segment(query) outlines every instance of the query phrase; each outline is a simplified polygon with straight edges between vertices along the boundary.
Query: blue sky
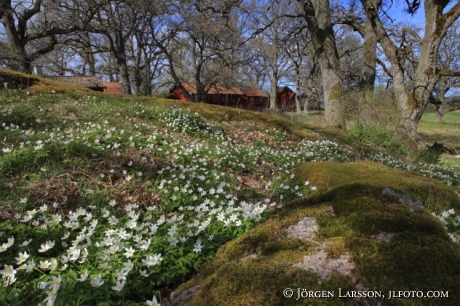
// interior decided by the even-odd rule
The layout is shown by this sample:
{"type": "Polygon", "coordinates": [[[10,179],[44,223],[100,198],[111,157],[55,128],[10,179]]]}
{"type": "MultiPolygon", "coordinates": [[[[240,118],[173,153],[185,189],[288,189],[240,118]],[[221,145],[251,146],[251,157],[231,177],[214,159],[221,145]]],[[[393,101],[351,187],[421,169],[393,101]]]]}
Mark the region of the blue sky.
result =
{"type": "Polygon", "coordinates": [[[395,22],[405,22],[418,25],[424,25],[424,14],[423,1],[421,4],[416,14],[412,15],[408,13],[405,11],[406,3],[402,1],[395,1],[392,7],[389,11],[389,15],[390,17],[395,19],[395,22]]]}
{"type": "MultiPolygon", "coordinates": [[[[424,25],[424,1],[422,0],[419,8],[416,14],[413,15],[413,16],[403,11],[406,5],[405,1],[401,0],[394,0],[393,6],[390,11],[390,17],[395,18],[397,22],[406,22],[418,25],[424,25]]],[[[451,7],[455,5],[457,1],[453,1],[451,0],[444,11],[445,14],[451,7]]]]}

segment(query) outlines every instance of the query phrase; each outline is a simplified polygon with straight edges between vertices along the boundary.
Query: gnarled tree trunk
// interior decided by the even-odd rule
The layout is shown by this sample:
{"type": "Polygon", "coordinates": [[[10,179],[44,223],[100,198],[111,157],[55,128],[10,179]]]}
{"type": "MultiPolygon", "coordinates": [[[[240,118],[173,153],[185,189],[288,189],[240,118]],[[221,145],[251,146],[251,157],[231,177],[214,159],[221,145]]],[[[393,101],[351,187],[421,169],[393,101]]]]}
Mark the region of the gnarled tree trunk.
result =
{"type": "Polygon", "coordinates": [[[123,38],[123,34],[121,30],[115,30],[115,44],[111,45],[112,51],[115,56],[116,60],[119,70],[121,78],[122,84],[123,93],[127,95],[131,95],[131,87],[129,73],[128,69],[127,58],[125,48],[125,42],[123,38]]]}
{"type": "Polygon", "coordinates": [[[277,86],[278,80],[276,76],[274,74],[270,79],[270,109],[275,110],[277,109],[277,103],[276,105],[277,99],[277,92],[278,88],[277,86]]]}
{"type": "Polygon", "coordinates": [[[325,116],[326,122],[329,126],[338,128],[345,129],[346,127],[342,98],[343,89],[341,79],[340,65],[333,28],[331,21],[329,0],[299,0],[303,7],[305,14],[304,16],[306,20],[312,37],[312,41],[319,58],[319,63],[321,71],[325,110],[325,116]]]}
{"type": "MultiPolygon", "coordinates": [[[[373,99],[374,87],[376,76],[377,50],[377,38],[369,21],[366,21],[362,34],[364,39],[363,44],[363,64],[361,72],[361,76],[359,84],[359,88],[361,92],[359,99],[359,108],[360,110],[364,107],[373,99]]],[[[359,121],[366,119],[359,116],[359,121]]]]}
{"type": "Polygon", "coordinates": [[[434,87],[440,75],[436,68],[436,58],[440,43],[447,30],[460,15],[460,2],[458,2],[447,12],[442,14],[449,1],[429,0],[424,0],[425,18],[424,38],[419,38],[420,47],[420,51],[415,82],[409,86],[405,81],[404,76],[404,69],[401,64],[398,47],[393,42],[390,38],[379,17],[378,10],[381,4],[381,0],[360,0],[365,10],[367,18],[370,22],[380,44],[384,50],[388,60],[391,64],[391,70],[393,77],[393,84],[395,97],[400,117],[397,129],[397,133],[405,139],[409,147],[416,148],[418,141],[418,137],[417,130],[421,117],[429,102],[434,87]]]}
{"type": "MultiPolygon", "coordinates": [[[[297,62],[295,65],[295,93],[296,91],[295,98],[296,113],[301,113],[301,99],[300,95],[301,85],[300,66],[297,62]]],[[[308,112],[308,110],[305,111],[308,112]]]]}

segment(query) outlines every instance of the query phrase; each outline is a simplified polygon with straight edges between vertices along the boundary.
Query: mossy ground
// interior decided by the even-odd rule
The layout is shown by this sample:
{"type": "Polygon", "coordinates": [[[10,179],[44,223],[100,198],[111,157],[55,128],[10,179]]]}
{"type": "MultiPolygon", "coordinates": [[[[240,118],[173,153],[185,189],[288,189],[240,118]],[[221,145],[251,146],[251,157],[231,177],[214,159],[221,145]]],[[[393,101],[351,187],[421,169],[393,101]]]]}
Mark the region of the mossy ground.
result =
{"type": "Polygon", "coordinates": [[[16,83],[18,85],[19,89],[26,90],[31,94],[59,93],[91,94],[95,95],[102,94],[83,87],[76,86],[72,86],[68,84],[60,82],[55,81],[41,77],[25,74],[23,73],[5,69],[0,69],[0,72],[8,74],[16,83]]]}
{"type": "Polygon", "coordinates": [[[213,260],[207,263],[197,277],[182,286],[178,292],[196,285],[201,286],[187,305],[359,305],[365,302],[346,298],[338,298],[338,289],[342,287],[342,292],[353,289],[357,279],[363,280],[370,290],[378,290],[386,294],[393,290],[416,290],[425,292],[435,290],[449,291],[449,299],[384,299],[382,305],[460,305],[460,247],[450,240],[442,223],[427,211],[411,211],[409,206],[398,202],[393,196],[382,195],[382,190],[386,187],[405,192],[420,200],[427,208],[437,213],[448,208],[460,209],[460,199],[457,194],[436,181],[404,170],[397,170],[371,162],[343,163],[325,162],[304,164],[297,169],[296,179],[308,180],[319,188],[318,192],[292,202],[279,209],[264,222],[234,241],[229,242],[220,249],[213,260]],[[327,242],[326,251],[329,258],[336,258],[347,252],[352,255],[352,259],[356,266],[356,278],[335,274],[322,282],[314,272],[296,269],[291,265],[301,261],[302,257],[317,249],[314,243],[287,236],[286,229],[306,217],[315,217],[319,226],[316,241],[327,242]],[[335,298],[310,298],[297,300],[297,289],[335,291],[335,298]],[[283,288],[293,288],[295,293],[292,299],[285,298],[282,293],[283,288]],[[391,238],[387,242],[374,238],[378,233],[391,233],[391,238]],[[247,257],[252,254],[258,255],[253,257],[247,257]]]}
{"type": "Polygon", "coordinates": [[[427,209],[433,212],[439,213],[450,208],[460,211],[460,204],[458,195],[450,188],[438,181],[423,176],[419,174],[402,169],[394,169],[378,163],[370,161],[361,161],[354,163],[341,164],[333,162],[321,163],[309,163],[301,165],[296,171],[297,178],[308,177],[311,184],[317,186],[319,190],[326,190],[329,188],[353,184],[353,183],[364,184],[383,188],[387,187],[402,191],[415,197],[424,204],[427,209]]]}

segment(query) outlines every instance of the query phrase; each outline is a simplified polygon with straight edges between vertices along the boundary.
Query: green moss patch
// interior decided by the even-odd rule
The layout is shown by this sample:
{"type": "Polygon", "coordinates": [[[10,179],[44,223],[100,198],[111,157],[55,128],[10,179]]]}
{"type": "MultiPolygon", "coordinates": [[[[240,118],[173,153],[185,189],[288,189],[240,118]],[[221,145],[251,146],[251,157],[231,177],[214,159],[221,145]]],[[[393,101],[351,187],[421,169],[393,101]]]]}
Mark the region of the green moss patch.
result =
{"type": "MultiPolygon", "coordinates": [[[[460,198],[453,190],[442,183],[438,181],[407,170],[391,168],[376,162],[368,161],[360,161],[353,163],[319,162],[320,163],[306,163],[302,165],[295,170],[296,179],[303,181],[310,181],[311,184],[317,187],[319,191],[324,191],[328,189],[345,185],[350,186],[352,183],[363,184],[384,188],[390,188],[404,192],[414,197],[423,203],[427,209],[438,213],[447,209],[453,208],[457,211],[460,211],[460,198]]],[[[342,189],[343,196],[346,197],[347,189],[342,189]]],[[[349,192],[353,192],[353,186],[349,192]]]]}
{"type": "MultiPolygon", "coordinates": [[[[294,304],[305,305],[330,305],[330,300],[326,299],[320,299],[302,298],[297,301],[298,293],[298,288],[307,288],[312,291],[332,291],[339,286],[343,288],[352,289],[352,283],[349,278],[345,278],[338,275],[319,285],[314,273],[300,270],[296,271],[275,265],[269,266],[256,263],[258,262],[246,261],[241,263],[230,263],[224,266],[220,269],[218,274],[212,276],[205,281],[200,289],[199,293],[194,296],[193,301],[188,305],[290,305],[294,304]],[[292,298],[288,299],[283,296],[283,290],[286,288],[291,288],[295,291],[292,298]]],[[[334,305],[346,305],[345,301],[340,302],[334,305]]]]}

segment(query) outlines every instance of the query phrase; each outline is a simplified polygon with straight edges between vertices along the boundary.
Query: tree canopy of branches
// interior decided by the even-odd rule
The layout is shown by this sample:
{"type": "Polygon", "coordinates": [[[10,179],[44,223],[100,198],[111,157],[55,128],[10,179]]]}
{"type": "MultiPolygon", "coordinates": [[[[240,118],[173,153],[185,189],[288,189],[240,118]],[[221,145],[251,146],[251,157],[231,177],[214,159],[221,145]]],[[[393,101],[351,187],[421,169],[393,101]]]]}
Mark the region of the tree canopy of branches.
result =
{"type": "Polygon", "coordinates": [[[50,0],[22,1],[16,3],[12,0],[0,0],[0,9],[1,22],[7,38],[7,42],[0,42],[0,47],[6,51],[7,57],[10,67],[14,68],[23,72],[30,73],[31,63],[38,58],[52,51],[62,40],[62,36],[68,35],[85,29],[87,24],[94,16],[101,6],[101,2],[87,2],[75,0],[71,0],[63,2],[50,0]]]}
{"type": "MultiPolygon", "coordinates": [[[[56,74],[96,75],[112,81],[121,81],[124,93],[150,94],[153,87],[181,85],[183,81],[197,84],[196,101],[205,101],[207,91],[215,84],[256,86],[270,92],[272,109],[276,107],[277,87],[286,82],[295,86],[297,112],[301,109],[300,96],[307,102],[313,98],[324,102],[325,120],[330,127],[346,129],[343,101],[344,92],[357,90],[362,92],[358,102],[364,103],[373,97],[374,82],[383,76],[378,74],[377,65],[382,67],[395,98],[399,119],[397,131],[411,145],[416,145],[418,123],[428,104],[434,101],[439,106],[446,92],[457,85],[459,44],[457,27],[453,25],[460,14],[460,1],[454,2],[447,0],[405,1],[405,14],[415,14],[423,4],[425,17],[424,29],[393,24],[386,10],[393,0],[359,0],[331,3],[327,0],[271,0],[267,1],[245,0],[100,0],[96,1],[84,0],[0,0],[0,65],[25,72],[31,72],[31,65],[48,65],[48,72],[56,74]],[[352,34],[351,29],[361,35],[352,34]]],[[[438,115],[442,116],[442,108],[438,107],[438,115]]]]}

